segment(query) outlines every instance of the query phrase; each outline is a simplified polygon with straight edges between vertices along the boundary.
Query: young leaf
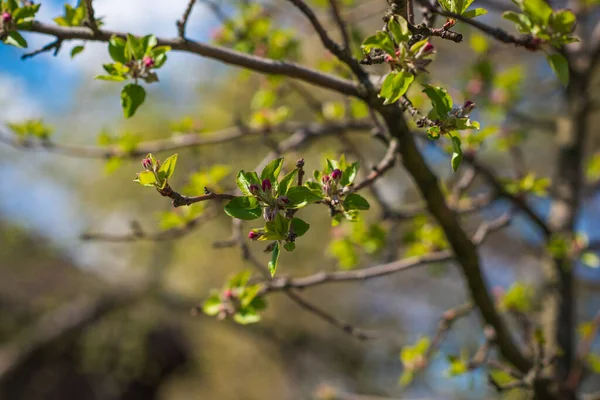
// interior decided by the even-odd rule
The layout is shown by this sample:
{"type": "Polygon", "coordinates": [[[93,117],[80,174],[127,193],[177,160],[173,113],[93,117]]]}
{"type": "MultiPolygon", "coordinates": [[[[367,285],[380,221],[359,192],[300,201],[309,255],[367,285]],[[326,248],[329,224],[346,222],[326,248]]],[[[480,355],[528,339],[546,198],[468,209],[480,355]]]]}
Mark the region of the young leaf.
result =
{"type": "Polygon", "coordinates": [[[125,58],[129,59],[133,58],[140,61],[143,57],[145,52],[145,48],[143,46],[142,40],[141,40],[130,34],[127,34],[127,38],[125,50],[125,58]]]}
{"type": "Polygon", "coordinates": [[[370,206],[367,200],[361,196],[355,193],[350,193],[344,200],[343,204],[346,211],[357,210],[369,210],[370,206]]]}
{"type": "Polygon", "coordinates": [[[220,312],[221,308],[221,301],[218,294],[217,293],[213,293],[208,299],[206,299],[203,305],[203,312],[208,315],[210,316],[214,316],[218,314],[220,312]]]}
{"type": "Polygon", "coordinates": [[[550,25],[553,31],[565,34],[571,33],[575,27],[576,19],[575,15],[569,10],[558,10],[552,14],[550,21],[550,25]]]}
{"type": "Polygon", "coordinates": [[[279,192],[277,192],[279,196],[285,195],[290,187],[293,186],[296,175],[297,177],[298,169],[294,169],[284,176],[284,177],[279,184],[278,191],[279,192]]]}
{"type": "Polygon", "coordinates": [[[145,90],[142,86],[134,84],[127,84],[123,89],[121,93],[121,103],[123,110],[125,118],[129,118],[133,116],[141,104],[144,102],[146,94],[145,90]]]}
{"type": "Polygon", "coordinates": [[[158,175],[160,180],[163,181],[168,179],[173,175],[175,168],[177,160],[178,154],[174,154],[166,159],[163,163],[158,171],[158,175]]]}
{"type": "Polygon", "coordinates": [[[276,271],[278,265],[278,261],[280,253],[279,243],[277,241],[272,252],[271,260],[269,261],[268,266],[271,276],[273,277],[276,271]]]}
{"type": "Polygon", "coordinates": [[[596,254],[592,252],[586,252],[582,254],[581,258],[581,262],[585,265],[591,268],[596,268],[600,267],[600,259],[597,254],[596,254]]]}
{"type": "Polygon", "coordinates": [[[71,51],[71,58],[73,58],[84,50],[85,47],[81,45],[77,46],[75,46],[71,51]]]}
{"type": "Polygon", "coordinates": [[[294,242],[287,242],[286,244],[285,242],[284,248],[285,250],[290,251],[290,252],[294,250],[296,246],[294,242]]]}
{"type": "Polygon", "coordinates": [[[157,182],[154,173],[151,171],[144,171],[139,173],[134,181],[139,183],[145,186],[155,186],[157,182]]]}
{"type": "Polygon", "coordinates": [[[273,160],[262,170],[260,179],[262,180],[269,179],[273,186],[277,186],[277,179],[279,175],[282,168],[283,162],[283,158],[278,158],[273,160]]]}
{"type": "Polygon", "coordinates": [[[396,15],[388,21],[388,28],[394,37],[396,43],[400,43],[408,41],[410,37],[410,33],[406,19],[399,15],[396,15]]]}
{"type": "Polygon", "coordinates": [[[487,10],[483,8],[475,8],[475,9],[467,11],[462,14],[463,17],[470,18],[474,18],[482,15],[486,15],[487,14],[487,10]]]}
{"type": "Polygon", "coordinates": [[[362,44],[362,48],[368,53],[371,49],[380,49],[387,53],[391,55],[395,55],[395,48],[393,43],[390,37],[386,32],[378,31],[376,34],[365,39],[362,44]]]}
{"type": "Polygon", "coordinates": [[[256,313],[256,311],[250,308],[246,308],[241,310],[240,310],[234,314],[233,318],[235,322],[242,325],[246,325],[259,322],[261,317],[256,313]]]}
{"type": "Polygon", "coordinates": [[[125,57],[125,50],[126,44],[125,40],[121,38],[113,35],[109,41],[109,46],[108,50],[111,57],[115,62],[119,62],[125,64],[130,60],[125,57]]]}
{"type": "Polygon", "coordinates": [[[434,109],[438,113],[439,118],[444,119],[448,113],[452,108],[453,103],[451,98],[445,89],[441,87],[437,87],[429,85],[424,85],[425,89],[423,91],[428,97],[430,100],[434,109]]]}
{"type": "Polygon", "coordinates": [[[299,218],[293,218],[291,224],[291,230],[295,233],[297,237],[303,236],[309,229],[310,225],[301,219],[299,218]]]}
{"type": "Polygon", "coordinates": [[[519,5],[525,14],[530,17],[533,22],[537,25],[543,26],[547,25],[552,14],[552,9],[545,0],[521,0],[519,5]]]}
{"type": "Polygon", "coordinates": [[[246,173],[242,170],[240,170],[236,178],[236,183],[238,187],[243,194],[247,196],[251,196],[252,194],[249,188],[251,184],[259,185],[260,183],[257,178],[253,179],[254,178],[250,173],[246,173]]]}
{"type": "Polygon", "coordinates": [[[385,105],[394,103],[402,96],[405,94],[414,79],[414,75],[411,73],[406,71],[402,71],[398,73],[391,73],[387,76],[382,85],[380,96],[385,99],[384,103],[385,105]]]}
{"type": "Polygon", "coordinates": [[[261,208],[258,203],[258,202],[254,197],[246,196],[240,196],[233,199],[225,206],[224,211],[231,217],[243,220],[253,220],[258,218],[262,215],[261,208]]]}
{"type": "Polygon", "coordinates": [[[459,138],[455,136],[452,136],[452,143],[453,153],[452,155],[451,164],[453,172],[457,172],[456,171],[459,167],[462,161],[463,157],[463,155],[461,147],[461,142],[459,138]]]}
{"type": "Polygon", "coordinates": [[[569,81],[569,68],[567,60],[561,55],[557,53],[547,56],[547,60],[550,66],[555,74],[558,78],[561,83],[566,86],[569,81]]]}
{"type": "Polygon", "coordinates": [[[322,199],[322,197],[318,195],[305,186],[293,186],[287,191],[287,196],[290,201],[289,206],[291,208],[300,208],[305,206],[308,204],[313,203],[322,199]]]}
{"type": "Polygon", "coordinates": [[[26,40],[22,37],[20,33],[16,31],[12,31],[8,33],[9,34],[5,37],[4,42],[5,44],[14,46],[20,48],[27,48],[27,44],[26,40]]]}
{"type": "Polygon", "coordinates": [[[342,177],[340,181],[340,185],[342,186],[346,186],[354,182],[355,179],[357,175],[357,170],[358,172],[360,162],[357,161],[346,168],[343,172],[342,177]]]}

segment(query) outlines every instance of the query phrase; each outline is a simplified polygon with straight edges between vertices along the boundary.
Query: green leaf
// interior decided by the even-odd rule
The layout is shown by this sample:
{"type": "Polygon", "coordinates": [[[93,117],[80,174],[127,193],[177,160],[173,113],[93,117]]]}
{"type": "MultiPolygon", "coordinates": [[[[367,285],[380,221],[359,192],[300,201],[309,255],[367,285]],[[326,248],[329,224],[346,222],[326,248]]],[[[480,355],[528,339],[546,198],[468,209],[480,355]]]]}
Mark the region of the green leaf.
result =
{"type": "Polygon", "coordinates": [[[391,55],[395,55],[395,47],[390,37],[386,32],[378,31],[375,35],[368,37],[362,42],[362,47],[367,53],[372,49],[380,49],[387,53],[391,55]]]}
{"type": "Polygon", "coordinates": [[[575,15],[569,10],[558,10],[552,14],[550,21],[550,25],[553,31],[565,34],[569,34],[573,31],[575,27],[576,19],[575,15]]]}
{"type": "Polygon", "coordinates": [[[284,239],[287,237],[289,231],[291,220],[284,217],[281,213],[277,213],[274,220],[267,224],[269,228],[269,231],[274,231],[279,238],[284,239]]]}
{"type": "Polygon", "coordinates": [[[130,34],[127,34],[127,39],[125,49],[125,58],[129,60],[133,58],[137,60],[140,60],[144,57],[145,49],[141,40],[130,34]]]}
{"type": "Polygon", "coordinates": [[[553,11],[552,9],[545,0],[521,0],[519,4],[525,14],[529,16],[533,22],[537,25],[543,26],[547,25],[551,16],[553,11]]]}
{"type": "Polygon", "coordinates": [[[22,37],[20,33],[16,31],[10,31],[4,40],[5,44],[14,46],[20,48],[27,48],[27,44],[26,40],[22,37]]]}
{"type": "Polygon", "coordinates": [[[81,45],[77,46],[75,46],[71,51],[71,58],[73,58],[80,53],[85,49],[85,47],[81,45]]]}
{"type": "Polygon", "coordinates": [[[383,105],[391,104],[397,101],[400,97],[404,95],[413,81],[415,76],[411,73],[406,71],[402,71],[397,73],[390,73],[383,82],[380,94],[385,100],[383,105]]]}
{"type": "Polygon", "coordinates": [[[389,30],[392,34],[396,42],[397,43],[407,42],[410,37],[410,32],[408,26],[408,22],[403,17],[399,15],[395,15],[394,17],[389,20],[388,25],[389,30]]]}
{"type": "Polygon", "coordinates": [[[251,110],[257,110],[267,108],[271,108],[275,104],[276,100],[276,95],[274,91],[265,89],[260,89],[262,90],[257,91],[252,98],[251,103],[251,110]]]}
{"type": "Polygon", "coordinates": [[[345,197],[343,204],[346,211],[355,210],[369,210],[370,206],[367,200],[361,196],[355,193],[352,193],[345,197]]]}
{"type": "Polygon", "coordinates": [[[561,55],[557,53],[547,56],[547,60],[550,66],[555,74],[563,85],[568,85],[569,79],[569,68],[567,60],[561,55]]]}
{"type": "Polygon", "coordinates": [[[224,209],[225,213],[231,217],[243,220],[253,220],[259,218],[262,214],[261,209],[256,198],[249,196],[240,196],[233,199],[226,205],[224,209]]]}
{"type": "Polygon", "coordinates": [[[209,298],[207,298],[203,304],[203,312],[208,315],[210,316],[214,316],[218,314],[221,310],[221,301],[218,294],[217,293],[213,293],[209,298]]]}
{"type": "Polygon", "coordinates": [[[600,259],[596,253],[592,252],[586,252],[582,254],[581,258],[581,262],[585,265],[591,268],[596,268],[600,267],[600,259]]]}
{"type": "Polygon", "coordinates": [[[518,30],[522,33],[530,33],[533,26],[531,21],[528,16],[511,11],[507,11],[502,14],[503,18],[512,22],[516,23],[518,30]]]}
{"type": "Polygon", "coordinates": [[[240,170],[236,178],[236,183],[238,187],[243,194],[247,196],[251,196],[252,194],[249,188],[251,184],[261,185],[257,177],[255,180],[252,174],[246,173],[242,170],[240,170]]]}
{"type": "Polygon", "coordinates": [[[301,219],[299,218],[293,218],[291,224],[291,230],[295,233],[297,237],[301,237],[302,236],[309,230],[310,226],[310,225],[301,219]]]}
{"type": "Polygon", "coordinates": [[[294,242],[288,242],[284,244],[284,249],[291,252],[292,251],[294,250],[296,246],[294,242]]]}
{"type": "Polygon", "coordinates": [[[283,158],[278,158],[273,160],[262,170],[260,180],[270,179],[272,185],[276,188],[278,184],[277,179],[281,171],[283,164],[283,158]]]}
{"type": "Polygon", "coordinates": [[[127,84],[123,89],[121,93],[121,103],[123,110],[125,118],[129,118],[133,116],[139,107],[144,101],[146,96],[146,91],[142,86],[135,84],[127,84]]]}
{"type": "Polygon", "coordinates": [[[122,38],[116,36],[112,36],[109,41],[109,53],[111,57],[114,61],[119,62],[125,64],[131,60],[125,57],[126,41],[122,38]]]}
{"type": "Polygon", "coordinates": [[[163,163],[158,171],[158,176],[161,181],[165,181],[170,178],[173,174],[175,170],[176,162],[177,162],[178,154],[174,154],[166,159],[163,163]]]}
{"type": "Polygon", "coordinates": [[[144,52],[144,55],[151,55],[151,53],[152,49],[156,46],[158,42],[156,36],[152,35],[147,35],[141,38],[140,43],[140,45],[144,52]]]}
{"type": "Polygon", "coordinates": [[[144,171],[139,173],[134,181],[139,183],[145,186],[154,186],[157,184],[155,174],[151,171],[144,171]]]}
{"type": "Polygon", "coordinates": [[[254,310],[249,308],[244,309],[240,310],[234,314],[233,318],[235,322],[242,325],[246,325],[259,322],[260,321],[260,317],[254,310]]]}
{"type": "Polygon", "coordinates": [[[279,243],[275,243],[275,244],[271,257],[271,259],[268,264],[268,268],[271,275],[273,277],[276,271],[278,265],[278,261],[280,253],[279,243]]]}
{"type": "Polygon", "coordinates": [[[462,14],[463,17],[468,18],[474,18],[482,15],[486,15],[488,13],[486,9],[482,8],[475,8],[475,9],[467,11],[462,14]]]}
{"type": "Polygon", "coordinates": [[[448,114],[452,108],[453,104],[452,100],[445,89],[438,86],[424,85],[425,89],[423,91],[428,97],[430,100],[434,109],[437,113],[440,119],[445,119],[448,114]]]}
{"type": "Polygon", "coordinates": [[[289,208],[300,208],[312,203],[322,200],[322,197],[318,195],[305,186],[292,186],[288,191],[286,195],[290,201],[289,208]]]}
{"type": "Polygon", "coordinates": [[[296,177],[298,173],[298,169],[294,169],[284,176],[284,177],[279,183],[278,191],[277,192],[279,196],[285,195],[291,186],[293,186],[295,178],[296,177]]]}
{"type": "Polygon", "coordinates": [[[454,173],[459,168],[461,164],[463,159],[463,155],[461,147],[461,143],[460,139],[456,136],[452,136],[452,144],[453,152],[451,162],[451,166],[454,173]]]}
{"type": "Polygon", "coordinates": [[[357,161],[346,168],[343,172],[342,177],[340,180],[340,185],[342,186],[346,186],[354,182],[355,179],[357,175],[357,172],[359,168],[360,162],[357,161]]]}
{"type": "Polygon", "coordinates": [[[120,82],[126,80],[127,78],[122,76],[110,75],[98,75],[93,78],[97,80],[111,81],[120,82]]]}

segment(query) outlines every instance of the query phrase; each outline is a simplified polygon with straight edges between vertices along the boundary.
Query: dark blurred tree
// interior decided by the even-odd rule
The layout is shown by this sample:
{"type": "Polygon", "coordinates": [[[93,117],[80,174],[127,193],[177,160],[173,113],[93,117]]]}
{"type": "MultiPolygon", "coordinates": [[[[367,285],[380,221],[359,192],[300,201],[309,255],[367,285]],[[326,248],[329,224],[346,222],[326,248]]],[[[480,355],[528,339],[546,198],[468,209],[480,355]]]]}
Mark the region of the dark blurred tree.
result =
{"type": "MultiPolygon", "coordinates": [[[[137,135],[101,135],[99,148],[54,143],[50,129],[38,120],[12,123],[4,140],[18,147],[37,147],[83,157],[105,158],[112,170],[124,159],[144,157],[136,181],[171,199],[174,210],[163,214],[159,233],[145,232],[136,222],[128,235],[86,234],[84,238],[122,242],[178,239],[220,215],[222,202],[226,214],[234,219],[231,238],[213,243],[218,248],[239,248],[242,258],[257,270],[240,272],[210,294],[198,311],[245,325],[258,322],[270,296],[279,291],[306,310],[361,341],[372,336],[299,296],[300,290],[339,282],[364,281],[427,265],[439,266],[450,261],[459,266],[469,302],[452,305],[442,316],[438,331],[401,348],[402,384],[407,385],[431,364],[453,324],[476,309],[481,319],[483,342],[475,352],[448,356],[448,374],[456,376],[479,370],[497,392],[528,393],[539,399],[570,399],[580,397],[585,378],[599,372],[600,358],[591,351],[600,323],[600,314],[578,318],[577,264],[600,267],[597,241],[586,236],[577,226],[578,218],[597,218],[583,206],[595,195],[600,168],[592,127],[595,106],[596,66],[600,57],[599,10],[595,1],[549,3],[543,0],[515,0],[513,6],[486,1],[471,7],[473,1],[443,0],[436,2],[404,0],[372,1],[359,4],[349,1],[232,2],[226,6],[218,2],[203,1],[223,23],[209,45],[187,37],[186,26],[196,2],[191,0],[177,24],[177,38],[140,37],[104,29],[102,19],[96,18],[91,0],[67,7],[54,25],[34,20],[40,5],[12,0],[3,2],[0,36],[7,45],[28,46],[20,32],[34,32],[54,37],[55,41],[23,58],[59,50],[73,40],[72,57],[85,50],[86,41],[107,42],[112,61],[98,79],[123,83],[121,105],[125,118],[134,117],[146,101],[146,85],[155,83],[170,51],[181,51],[243,68],[243,74],[226,77],[253,93],[246,107],[230,105],[233,127],[207,132],[192,119],[183,119],[172,127],[179,135],[147,142],[137,135]],[[515,220],[524,221],[533,245],[508,247],[543,257],[544,279],[538,286],[516,281],[506,290],[490,288],[484,274],[483,240],[515,220]],[[177,154],[158,161],[154,153],[193,149],[229,143],[232,155],[192,174],[182,194],[175,189],[177,154]],[[330,217],[332,238],[326,250],[338,261],[339,269],[313,267],[310,275],[287,277],[293,255],[323,246],[316,227],[324,215],[330,217]],[[400,205],[393,186],[400,166],[414,184],[415,205],[400,205]],[[317,160],[307,157],[292,161],[282,156],[304,149],[311,142],[325,143],[338,154],[317,160]],[[272,149],[254,169],[246,161],[255,158],[256,140],[272,149]],[[499,57],[507,46],[515,47],[521,59],[509,67],[499,57]],[[271,260],[265,263],[255,255],[250,241],[264,241],[271,260]],[[480,17],[498,9],[519,33],[497,21],[480,17]],[[359,19],[367,14],[383,18],[383,27],[377,31],[359,19]],[[384,153],[365,174],[367,153],[384,153]],[[538,54],[546,63],[542,79],[536,77],[538,54]],[[243,220],[262,220],[247,233],[243,232],[243,220]],[[435,63],[444,54],[461,69],[435,63]],[[232,162],[246,166],[230,178],[232,162]],[[526,139],[552,134],[555,141],[526,139]],[[290,28],[297,25],[304,29],[304,37],[290,28]],[[254,72],[268,76],[256,83],[254,72]],[[325,55],[313,50],[318,45],[326,49],[325,55]],[[502,213],[490,219],[488,209],[502,213]],[[464,43],[468,28],[470,48],[464,43]]],[[[169,250],[156,250],[148,291],[161,293],[169,250]]],[[[323,398],[352,398],[326,387],[316,394],[323,398]]],[[[197,169],[182,158],[177,171],[197,169]]]]}

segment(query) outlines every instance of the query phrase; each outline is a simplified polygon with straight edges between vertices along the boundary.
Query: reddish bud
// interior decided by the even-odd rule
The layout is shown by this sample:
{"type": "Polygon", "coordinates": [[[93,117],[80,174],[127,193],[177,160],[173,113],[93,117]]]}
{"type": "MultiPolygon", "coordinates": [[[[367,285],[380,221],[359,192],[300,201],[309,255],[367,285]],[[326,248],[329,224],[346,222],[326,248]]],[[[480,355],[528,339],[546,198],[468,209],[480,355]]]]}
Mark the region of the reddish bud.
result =
{"type": "Polygon", "coordinates": [[[325,184],[329,182],[331,178],[329,175],[324,175],[322,178],[322,182],[325,184]]]}
{"type": "Polygon", "coordinates": [[[270,191],[272,187],[271,181],[268,179],[264,179],[262,182],[262,190],[266,192],[266,191],[270,191]]]}
{"type": "Polygon", "coordinates": [[[9,12],[6,12],[2,13],[2,22],[4,23],[8,23],[12,21],[12,16],[9,12]]]}
{"type": "Polygon", "coordinates": [[[229,299],[233,297],[233,293],[231,289],[226,289],[223,293],[223,297],[227,299],[229,299]]]}
{"type": "Polygon", "coordinates": [[[469,100],[468,100],[464,103],[463,108],[463,112],[465,112],[467,113],[471,111],[476,107],[475,103],[469,100]]]}
{"type": "Polygon", "coordinates": [[[334,180],[338,180],[340,179],[342,175],[342,171],[338,169],[334,169],[331,174],[331,178],[334,180]]]}
{"type": "Polygon", "coordinates": [[[248,234],[248,238],[251,240],[256,240],[260,238],[261,234],[257,232],[253,231],[250,231],[248,234]]]}
{"type": "Polygon", "coordinates": [[[534,37],[523,45],[527,50],[534,51],[539,50],[540,46],[545,42],[541,39],[536,37],[534,37]]]}
{"type": "Polygon", "coordinates": [[[255,184],[251,184],[249,187],[249,191],[253,194],[257,194],[259,192],[260,188],[259,186],[255,184]]]}
{"type": "Polygon", "coordinates": [[[422,49],[423,54],[426,54],[431,52],[435,49],[433,45],[429,42],[427,42],[422,49]]]}
{"type": "Polygon", "coordinates": [[[393,59],[391,55],[387,54],[386,54],[385,58],[385,62],[390,63],[394,60],[393,59]]]}
{"type": "Polygon", "coordinates": [[[277,200],[280,205],[284,206],[288,204],[289,204],[290,201],[288,197],[284,196],[279,196],[277,200]]]}
{"type": "Polygon", "coordinates": [[[454,26],[456,22],[456,20],[452,19],[447,19],[447,20],[444,24],[442,28],[445,30],[447,30],[454,26]]]}
{"type": "Polygon", "coordinates": [[[152,168],[152,162],[150,158],[144,158],[142,161],[142,166],[143,166],[145,170],[151,170],[152,168]]]}
{"type": "Polygon", "coordinates": [[[146,68],[150,68],[154,66],[154,61],[152,57],[148,56],[144,56],[143,60],[142,60],[144,65],[146,68]]]}

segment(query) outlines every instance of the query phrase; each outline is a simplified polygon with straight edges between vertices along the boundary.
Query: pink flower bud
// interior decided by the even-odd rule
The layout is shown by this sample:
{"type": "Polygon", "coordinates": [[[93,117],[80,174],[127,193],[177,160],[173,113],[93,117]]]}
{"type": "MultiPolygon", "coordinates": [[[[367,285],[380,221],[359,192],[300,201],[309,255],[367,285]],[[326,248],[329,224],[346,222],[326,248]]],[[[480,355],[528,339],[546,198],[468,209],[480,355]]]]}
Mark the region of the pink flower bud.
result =
{"type": "Polygon", "coordinates": [[[150,68],[154,66],[154,61],[152,57],[148,56],[144,56],[143,60],[142,60],[144,65],[146,68],[150,68]]]}
{"type": "Polygon", "coordinates": [[[385,62],[390,63],[393,61],[392,55],[391,57],[389,54],[386,54],[385,58],[385,62]]]}
{"type": "Polygon", "coordinates": [[[261,234],[257,232],[253,231],[250,231],[248,234],[248,238],[251,240],[256,240],[260,238],[261,236],[261,234]]]}
{"type": "Polygon", "coordinates": [[[322,177],[322,181],[325,185],[326,184],[330,181],[331,177],[329,175],[325,175],[322,177]]]}
{"type": "Polygon", "coordinates": [[[342,175],[342,171],[338,169],[334,169],[331,174],[331,178],[334,180],[338,180],[340,179],[342,175]]]}
{"type": "Polygon", "coordinates": [[[233,293],[231,289],[226,289],[223,293],[223,297],[227,299],[229,299],[233,297],[233,293]]]}
{"type": "Polygon", "coordinates": [[[430,42],[427,42],[422,49],[422,53],[425,54],[431,53],[435,48],[434,47],[430,42]]]}
{"type": "Polygon", "coordinates": [[[280,206],[285,207],[290,201],[288,197],[284,196],[281,196],[277,198],[277,201],[280,206]]]}
{"type": "Polygon", "coordinates": [[[259,192],[260,188],[259,186],[255,184],[251,184],[249,187],[249,191],[253,194],[257,194],[259,192]]]}
{"type": "Polygon", "coordinates": [[[266,192],[271,190],[272,186],[271,181],[268,179],[264,179],[262,182],[262,190],[266,192]]]}
{"type": "Polygon", "coordinates": [[[468,113],[472,111],[476,106],[475,103],[469,100],[468,100],[464,103],[463,108],[463,113],[468,113]]]}
{"type": "Polygon", "coordinates": [[[2,22],[4,23],[8,23],[12,21],[12,16],[9,12],[6,12],[2,13],[2,22]]]}
{"type": "Polygon", "coordinates": [[[152,168],[152,162],[150,158],[144,158],[142,161],[142,166],[143,166],[145,170],[151,170],[152,168]]]}

